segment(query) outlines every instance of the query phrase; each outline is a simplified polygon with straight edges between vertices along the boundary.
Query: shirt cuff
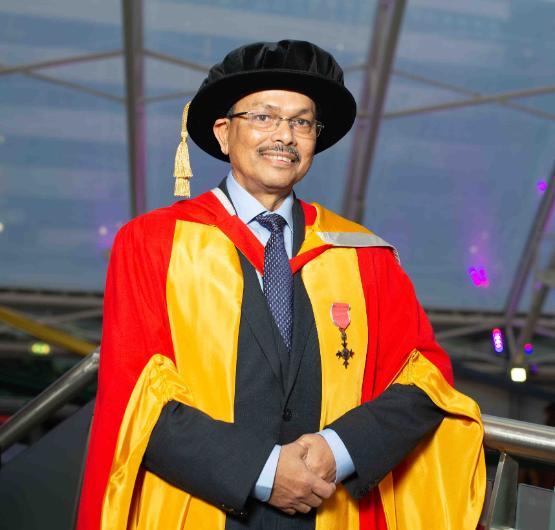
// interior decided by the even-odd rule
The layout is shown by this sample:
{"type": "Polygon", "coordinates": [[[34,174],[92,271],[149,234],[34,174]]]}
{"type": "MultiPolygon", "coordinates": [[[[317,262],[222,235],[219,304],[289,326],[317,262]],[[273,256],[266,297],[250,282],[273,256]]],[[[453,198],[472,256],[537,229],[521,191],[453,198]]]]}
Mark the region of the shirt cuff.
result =
{"type": "Polygon", "coordinates": [[[355,467],[352,459],[345,445],[338,434],[333,429],[327,428],[319,432],[318,432],[327,442],[334,456],[336,464],[336,478],[335,482],[338,483],[342,481],[355,472],[355,467]]]}
{"type": "Polygon", "coordinates": [[[263,502],[267,502],[271,495],[281,449],[281,445],[275,445],[270,454],[263,468],[253,489],[253,497],[263,502]]]}

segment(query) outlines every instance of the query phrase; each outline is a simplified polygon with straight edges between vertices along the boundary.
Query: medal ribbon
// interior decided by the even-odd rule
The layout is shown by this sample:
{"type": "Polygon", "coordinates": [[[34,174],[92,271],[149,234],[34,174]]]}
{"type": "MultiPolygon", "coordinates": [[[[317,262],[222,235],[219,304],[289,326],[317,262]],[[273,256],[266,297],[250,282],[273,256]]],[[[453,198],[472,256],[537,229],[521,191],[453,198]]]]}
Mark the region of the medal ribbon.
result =
{"type": "Polygon", "coordinates": [[[331,315],[333,323],[341,330],[346,330],[350,324],[350,308],[349,304],[345,303],[333,303],[331,307],[331,315]]]}

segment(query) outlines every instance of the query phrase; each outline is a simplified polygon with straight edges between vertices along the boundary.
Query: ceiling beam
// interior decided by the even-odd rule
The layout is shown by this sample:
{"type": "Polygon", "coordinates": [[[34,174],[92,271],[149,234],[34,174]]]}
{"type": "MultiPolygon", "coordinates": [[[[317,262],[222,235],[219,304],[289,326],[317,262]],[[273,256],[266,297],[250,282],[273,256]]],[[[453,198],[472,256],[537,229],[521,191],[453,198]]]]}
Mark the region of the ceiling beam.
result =
{"type": "MultiPolygon", "coordinates": [[[[482,93],[462,87],[409,72],[397,69],[394,69],[392,73],[395,77],[409,80],[444,90],[474,98],[483,96],[482,93]]],[[[511,100],[503,100],[496,102],[496,104],[536,116],[545,119],[555,121],[555,114],[551,113],[529,106],[518,103],[511,100]]]]}
{"type": "MultiPolygon", "coordinates": [[[[493,328],[503,326],[505,322],[505,316],[504,312],[490,312],[474,310],[455,310],[441,309],[425,308],[428,317],[434,326],[452,325],[455,326],[459,325],[488,324],[493,328]]],[[[555,321],[552,315],[544,315],[540,321],[540,325],[553,330],[555,326],[555,321]]],[[[526,313],[517,313],[513,320],[514,327],[520,327],[524,325],[526,313]]]]}
{"type": "Polygon", "coordinates": [[[383,118],[386,119],[398,118],[454,109],[494,103],[503,103],[512,99],[545,95],[555,93],[555,84],[550,86],[538,87],[516,91],[487,95],[481,95],[461,100],[432,105],[422,106],[384,113],[383,118]]]}
{"type": "Polygon", "coordinates": [[[154,51],[148,49],[144,49],[143,52],[145,56],[189,69],[195,70],[200,72],[207,73],[210,69],[210,67],[203,64],[198,63],[171,55],[166,54],[154,51]]]}
{"type": "Polygon", "coordinates": [[[52,324],[72,322],[80,320],[95,318],[96,319],[100,319],[103,314],[103,307],[99,307],[95,308],[85,309],[78,311],[73,311],[61,314],[36,317],[38,321],[44,324],[52,324]]]}
{"type": "MultiPolygon", "coordinates": [[[[521,356],[521,344],[515,339],[512,328],[529,277],[536,259],[539,247],[555,203],[555,164],[549,179],[548,185],[537,211],[523,249],[520,259],[506,302],[504,320],[509,332],[508,334],[511,360],[516,362],[521,356]]],[[[538,323],[540,311],[534,316],[533,327],[538,323]]],[[[524,327],[530,329],[529,319],[525,321],[524,327]]],[[[544,305],[542,301],[540,308],[544,305]]]]}
{"type": "Polygon", "coordinates": [[[156,96],[145,97],[143,101],[146,103],[151,103],[155,102],[166,101],[174,99],[184,99],[192,97],[196,94],[196,90],[190,90],[188,91],[181,91],[163,94],[156,96]]]}
{"type": "Polygon", "coordinates": [[[121,56],[121,50],[115,50],[111,51],[90,54],[83,54],[33,63],[14,65],[0,67],[0,75],[27,73],[40,69],[64,66],[73,65],[79,63],[108,59],[121,56]]]}
{"type": "MultiPolygon", "coordinates": [[[[539,319],[549,292],[554,287],[550,285],[542,282],[539,287],[534,290],[530,307],[524,326],[522,328],[518,337],[517,345],[519,349],[524,346],[524,344],[531,341],[536,331],[537,325],[539,319]]],[[[547,270],[555,270],[555,250],[551,255],[547,268],[547,270]]],[[[539,278],[535,279],[541,282],[539,278]]]]}
{"type": "Polygon", "coordinates": [[[521,383],[512,382],[505,371],[495,374],[482,372],[466,365],[464,361],[460,361],[453,359],[453,367],[456,380],[461,379],[466,379],[473,383],[480,383],[506,390],[509,395],[511,394],[528,398],[532,397],[550,402],[555,400],[555,393],[550,382],[548,380],[548,388],[532,382],[528,381],[521,383]]]}
{"type": "Polygon", "coordinates": [[[127,128],[130,202],[130,216],[135,217],[145,212],[147,207],[146,200],[146,135],[144,89],[143,26],[143,0],[122,0],[123,35],[124,41],[127,128]]]}
{"type": "Polygon", "coordinates": [[[362,221],[364,216],[366,191],[374,157],[389,78],[393,63],[406,3],[406,0],[379,0],[376,9],[368,54],[368,58],[359,105],[360,112],[369,119],[359,119],[356,123],[349,164],[348,174],[344,189],[342,212],[346,217],[358,222],[362,221]]]}
{"type": "MultiPolygon", "coordinates": [[[[118,103],[124,103],[124,98],[106,92],[91,88],[81,84],[61,79],[51,76],[34,72],[21,72],[23,76],[52,84],[91,95],[97,97],[114,101],[118,103]]],[[[0,63],[0,68],[7,66],[0,63]]]]}
{"type": "MultiPolygon", "coordinates": [[[[393,76],[409,80],[444,90],[474,98],[484,96],[481,92],[474,91],[463,87],[410,72],[394,68],[391,72],[393,76]]],[[[555,121],[555,114],[530,106],[504,99],[494,103],[503,106],[545,119],[555,121]]],[[[366,63],[358,63],[343,68],[344,72],[348,73],[366,68],[366,63]]],[[[395,117],[391,113],[386,113],[383,117],[388,118],[395,117]]],[[[432,107],[436,110],[436,105],[432,107]]],[[[359,116],[364,118],[364,115],[359,116]]]]}
{"type": "Polygon", "coordinates": [[[7,289],[5,290],[0,290],[0,304],[19,306],[39,306],[54,307],[75,308],[101,308],[103,304],[103,298],[101,293],[89,293],[85,292],[75,293],[47,291],[37,290],[38,291],[24,290],[17,290],[7,289]]]}
{"type": "Polygon", "coordinates": [[[458,326],[452,329],[445,330],[439,331],[435,333],[437,339],[440,340],[465,336],[470,335],[474,335],[477,333],[481,333],[485,331],[491,330],[491,326],[489,323],[481,323],[464,326],[458,326]]]}

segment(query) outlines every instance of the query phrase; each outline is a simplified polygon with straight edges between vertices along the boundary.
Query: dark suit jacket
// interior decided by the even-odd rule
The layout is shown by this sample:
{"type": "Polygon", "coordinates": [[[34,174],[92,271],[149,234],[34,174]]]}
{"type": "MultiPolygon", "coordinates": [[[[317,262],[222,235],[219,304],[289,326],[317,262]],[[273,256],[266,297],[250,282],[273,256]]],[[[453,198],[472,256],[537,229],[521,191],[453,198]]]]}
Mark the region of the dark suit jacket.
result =
{"type": "MultiPolygon", "coordinates": [[[[306,433],[317,432],[319,428],[321,393],[321,371],[319,345],[312,308],[299,272],[294,276],[294,318],[292,347],[289,353],[272,318],[254,268],[243,256],[239,253],[244,277],[244,291],[238,342],[234,424],[217,421],[196,409],[176,402],[170,402],[164,408],[153,432],[143,462],[145,467],[180,488],[215,505],[228,512],[226,529],[308,529],[314,527],[314,514],[288,516],[250,497],[254,485],[274,444],[287,444],[306,433]]],[[[357,499],[364,495],[412,450],[423,437],[439,424],[444,415],[421,390],[412,386],[393,385],[379,397],[352,410],[331,425],[344,442],[355,464],[356,472],[343,483],[357,499]]],[[[304,214],[297,200],[293,208],[294,226],[293,253],[298,252],[304,236],[304,214]]]]}

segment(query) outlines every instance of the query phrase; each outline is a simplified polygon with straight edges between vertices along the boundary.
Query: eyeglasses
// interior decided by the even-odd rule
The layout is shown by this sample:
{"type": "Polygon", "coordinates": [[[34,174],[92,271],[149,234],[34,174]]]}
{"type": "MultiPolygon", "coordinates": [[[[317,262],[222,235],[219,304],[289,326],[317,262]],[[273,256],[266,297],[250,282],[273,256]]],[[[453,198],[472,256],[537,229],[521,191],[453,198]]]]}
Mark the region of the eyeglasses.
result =
{"type": "Polygon", "coordinates": [[[291,118],[281,117],[277,115],[259,111],[246,111],[233,114],[227,115],[227,119],[238,118],[245,118],[249,123],[249,125],[258,130],[266,132],[272,132],[277,130],[281,121],[287,121],[291,130],[301,137],[318,137],[321,131],[325,127],[322,123],[316,120],[310,120],[303,118],[291,118]]]}

